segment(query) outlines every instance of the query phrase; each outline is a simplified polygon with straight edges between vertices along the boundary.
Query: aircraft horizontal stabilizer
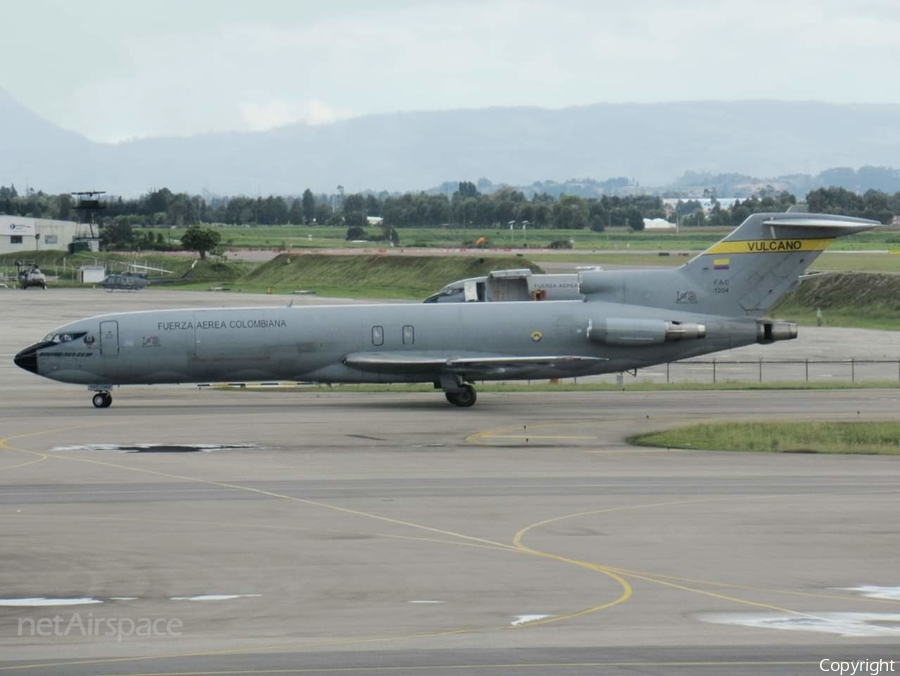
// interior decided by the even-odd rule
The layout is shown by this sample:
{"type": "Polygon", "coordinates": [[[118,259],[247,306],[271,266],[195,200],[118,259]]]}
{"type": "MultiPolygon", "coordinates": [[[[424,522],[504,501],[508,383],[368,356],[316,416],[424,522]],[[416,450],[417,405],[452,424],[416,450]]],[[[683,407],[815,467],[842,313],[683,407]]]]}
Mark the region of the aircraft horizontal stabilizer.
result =
{"type": "Polygon", "coordinates": [[[861,231],[870,229],[882,224],[878,223],[880,222],[861,219],[846,220],[834,219],[823,219],[812,216],[806,217],[772,219],[764,221],[765,225],[797,226],[802,227],[820,227],[843,228],[850,228],[861,231]]]}
{"type": "Polygon", "coordinates": [[[818,215],[801,216],[770,218],[762,222],[764,226],[773,226],[777,228],[789,228],[802,237],[802,230],[821,230],[820,236],[835,237],[848,235],[868,230],[880,226],[880,222],[854,218],[826,217],[818,215]]]}
{"type": "Polygon", "coordinates": [[[499,369],[513,369],[525,367],[545,367],[561,369],[582,367],[586,364],[608,361],[604,358],[571,355],[551,356],[530,356],[524,357],[503,355],[458,357],[440,357],[397,352],[379,352],[377,353],[353,353],[345,356],[342,361],[345,365],[367,371],[392,372],[398,373],[447,372],[495,371],[499,369]]]}

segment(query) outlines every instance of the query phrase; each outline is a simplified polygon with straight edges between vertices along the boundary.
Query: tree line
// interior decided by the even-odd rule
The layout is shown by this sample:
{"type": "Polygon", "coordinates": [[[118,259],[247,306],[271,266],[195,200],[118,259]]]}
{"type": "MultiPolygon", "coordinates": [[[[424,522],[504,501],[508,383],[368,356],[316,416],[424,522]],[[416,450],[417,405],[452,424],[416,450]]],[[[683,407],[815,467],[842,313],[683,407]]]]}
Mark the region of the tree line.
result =
{"type": "MultiPolygon", "coordinates": [[[[683,198],[669,211],[660,196],[646,195],[586,197],[540,193],[528,198],[520,191],[505,187],[490,193],[480,192],[474,182],[462,181],[452,193],[361,194],[315,194],[307,188],[299,198],[270,195],[266,197],[207,197],[172,192],[166,187],[129,200],[121,197],[106,199],[101,222],[106,226],[132,227],[158,226],[188,226],[200,224],[255,225],[326,225],[363,228],[369,225],[369,217],[379,217],[384,228],[452,226],[462,228],[501,227],[524,224],[533,228],[589,229],[598,231],[615,228],[643,229],[644,218],[666,218],[687,227],[705,225],[734,226],[751,214],[762,211],[784,211],[798,201],[795,196],[785,191],[763,190],[752,197],[726,205],[716,200],[714,192],[706,198],[712,203],[706,210],[699,199],[683,198]]],[[[872,189],[861,195],[842,188],[824,188],[810,191],[805,197],[811,211],[859,216],[887,223],[900,212],[900,191],[892,195],[872,189]]],[[[54,195],[32,190],[20,195],[14,186],[0,186],[0,213],[52,219],[77,220],[76,201],[67,193],[54,195]]]]}

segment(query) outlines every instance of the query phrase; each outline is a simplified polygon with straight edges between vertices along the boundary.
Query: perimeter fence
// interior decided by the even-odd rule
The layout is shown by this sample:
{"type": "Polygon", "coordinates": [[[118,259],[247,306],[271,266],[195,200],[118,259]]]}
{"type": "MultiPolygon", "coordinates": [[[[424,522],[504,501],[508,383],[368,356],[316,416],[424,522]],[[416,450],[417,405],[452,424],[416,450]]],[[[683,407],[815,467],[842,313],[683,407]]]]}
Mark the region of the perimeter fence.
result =
{"type": "Polygon", "coordinates": [[[623,374],[610,374],[586,378],[577,378],[575,382],[608,382],[627,383],[625,376],[630,375],[639,380],[668,384],[689,382],[719,384],[729,382],[750,383],[800,382],[811,383],[844,382],[856,383],[871,382],[900,382],[900,359],[836,359],[768,360],[760,358],[752,360],[716,359],[691,359],[654,366],[623,374]]]}

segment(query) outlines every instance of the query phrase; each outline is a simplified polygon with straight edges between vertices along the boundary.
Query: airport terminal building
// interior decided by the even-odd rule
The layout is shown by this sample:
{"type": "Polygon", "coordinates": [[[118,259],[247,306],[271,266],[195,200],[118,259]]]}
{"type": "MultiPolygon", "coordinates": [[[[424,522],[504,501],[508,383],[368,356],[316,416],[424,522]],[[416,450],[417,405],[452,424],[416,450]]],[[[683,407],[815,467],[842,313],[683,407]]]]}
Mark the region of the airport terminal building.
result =
{"type": "Polygon", "coordinates": [[[20,253],[24,255],[43,250],[68,250],[70,244],[78,240],[92,242],[91,234],[87,226],[73,221],[65,221],[14,216],[0,215],[0,254],[13,253],[20,253]]]}

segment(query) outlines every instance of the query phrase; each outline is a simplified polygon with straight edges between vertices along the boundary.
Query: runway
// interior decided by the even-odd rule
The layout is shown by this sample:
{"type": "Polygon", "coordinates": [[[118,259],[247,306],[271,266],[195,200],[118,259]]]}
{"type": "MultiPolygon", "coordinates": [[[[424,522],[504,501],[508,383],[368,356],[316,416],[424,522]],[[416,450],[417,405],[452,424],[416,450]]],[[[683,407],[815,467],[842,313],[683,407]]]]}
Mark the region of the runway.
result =
{"type": "MultiPolygon", "coordinates": [[[[0,375],[0,674],[348,673],[507,674],[818,674],[820,660],[900,660],[900,529],[900,465],[897,458],[675,451],[630,447],[624,439],[635,433],[698,421],[745,419],[896,420],[900,392],[893,390],[715,392],[483,393],[473,409],[450,408],[439,393],[384,394],[199,390],[190,387],[122,388],[111,409],[94,410],[84,389],[37,379],[3,359],[0,375]],[[127,632],[145,620],[155,630],[127,632]]],[[[9,354],[65,320],[95,313],[93,296],[70,296],[64,308],[44,299],[39,316],[11,295],[0,295],[8,320],[0,324],[0,353],[9,354]]],[[[167,291],[159,306],[200,298],[167,291]]]]}

